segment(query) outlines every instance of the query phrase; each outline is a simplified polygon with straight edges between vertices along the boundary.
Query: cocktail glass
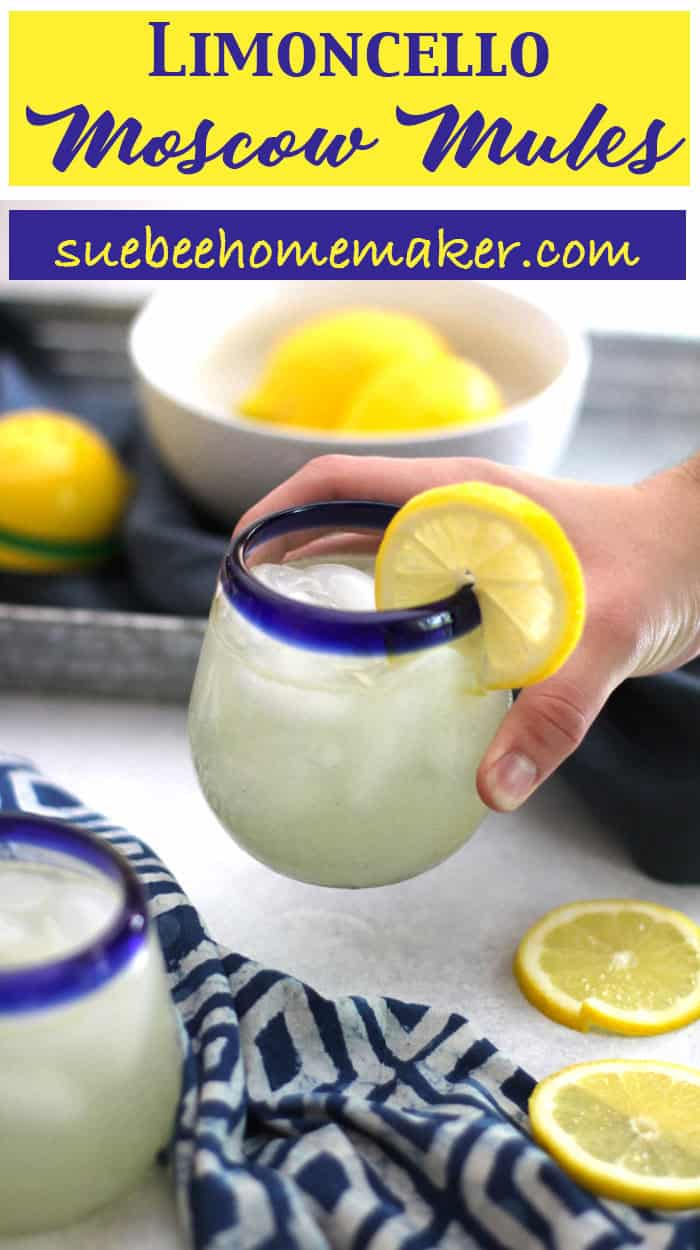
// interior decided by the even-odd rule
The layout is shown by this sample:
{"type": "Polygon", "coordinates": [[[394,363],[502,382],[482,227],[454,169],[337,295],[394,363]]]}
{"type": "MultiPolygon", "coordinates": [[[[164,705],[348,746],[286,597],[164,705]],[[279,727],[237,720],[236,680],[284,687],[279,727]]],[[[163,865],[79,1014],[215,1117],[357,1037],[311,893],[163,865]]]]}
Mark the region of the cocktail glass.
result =
{"type": "Polygon", "coordinates": [[[509,692],[475,693],[474,651],[464,640],[481,622],[476,596],[468,586],[445,601],[398,612],[376,612],[373,607],[373,553],[397,508],[378,502],[342,501],[307,505],[271,515],[251,526],[233,542],[223,562],[193,688],[188,719],[193,758],[203,792],[225,829],[253,856],[284,875],[325,886],[354,887],[379,886],[412,877],[448,857],[472,835],[486,812],[474,786],[478,762],[510,702],[509,692]]]}
{"type": "Polygon", "coordinates": [[[181,1085],[182,1053],[158,940],[149,920],[143,890],[127,862],[111,846],[76,827],[30,815],[0,814],[0,1234],[33,1232],[73,1222],[127,1189],[143,1175],[170,1137],[181,1085]]]}

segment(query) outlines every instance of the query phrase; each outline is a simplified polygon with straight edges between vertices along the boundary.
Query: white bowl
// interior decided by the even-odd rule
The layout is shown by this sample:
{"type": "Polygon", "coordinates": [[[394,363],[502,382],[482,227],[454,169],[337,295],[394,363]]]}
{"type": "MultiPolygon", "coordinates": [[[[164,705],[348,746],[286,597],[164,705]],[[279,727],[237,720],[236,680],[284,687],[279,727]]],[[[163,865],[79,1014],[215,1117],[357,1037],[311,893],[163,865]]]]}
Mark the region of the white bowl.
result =
{"type": "Polygon", "coordinates": [[[147,301],[132,327],[130,344],[148,426],[163,459],[179,482],[209,513],[226,524],[314,456],[330,452],[402,456],[480,456],[546,473],[555,469],[572,431],[588,368],[588,350],[582,335],[566,327],[543,308],[496,286],[464,281],[313,281],[167,284],[147,301]],[[413,312],[425,317],[444,334],[455,353],[475,360],[494,377],[507,401],[507,412],[497,420],[412,434],[373,438],[317,432],[253,421],[238,413],[237,402],[261,370],[266,353],[280,335],[294,325],[330,309],[351,305],[376,306],[413,312]]]}

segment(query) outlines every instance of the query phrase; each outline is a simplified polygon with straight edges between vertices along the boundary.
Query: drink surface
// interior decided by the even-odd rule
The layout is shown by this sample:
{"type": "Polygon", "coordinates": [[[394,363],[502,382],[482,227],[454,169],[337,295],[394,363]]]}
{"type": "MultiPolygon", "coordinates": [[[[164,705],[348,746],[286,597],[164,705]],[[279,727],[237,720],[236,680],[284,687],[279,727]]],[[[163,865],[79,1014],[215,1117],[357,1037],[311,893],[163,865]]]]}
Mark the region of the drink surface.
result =
{"type": "Polygon", "coordinates": [[[358,560],[351,564],[328,561],[324,562],[300,561],[280,564],[262,563],[253,570],[255,576],[268,587],[292,599],[338,610],[371,612],[375,610],[374,583],[371,571],[371,562],[366,560],[364,569],[358,560]]]}
{"type": "Polygon", "coordinates": [[[86,946],[108,927],[118,911],[120,894],[117,884],[103,877],[59,865],[0,859],[0,969],[18,967],[62,958],[77,949],[86,946]]]}
{"type": "MultiPolygon", "coordinates": [[[[485,812],[473,783],[478,762],[511,700],[505,691],[476,695],[469,648],[450,643],[398,658],[340,655],[288,645],[244,620],[220,590],[215,599],[192,694],[189,726],[195,763],[206,798],[224,825],[248,852],[284,874],[320,884],[358,887],[399,881],[434,865],[457,849],[477,827],[485,812]]],[[[260,565],[253,571],[260,580],[285,596],[348,612],[375,609],[371,561],[322,560],[260,565]]]]}

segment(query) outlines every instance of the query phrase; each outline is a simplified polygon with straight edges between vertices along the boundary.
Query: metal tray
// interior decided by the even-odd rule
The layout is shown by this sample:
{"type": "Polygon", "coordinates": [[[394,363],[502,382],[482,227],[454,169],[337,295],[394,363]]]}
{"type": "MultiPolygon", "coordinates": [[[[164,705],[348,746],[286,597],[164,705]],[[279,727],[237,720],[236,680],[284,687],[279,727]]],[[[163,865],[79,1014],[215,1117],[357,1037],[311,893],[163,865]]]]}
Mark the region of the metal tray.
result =
{"type": "Polygon", "coordinates": [[[187,700],[206,622],[186,618],[5,605],[0,605],[0,690],[87,694],[152,701],[181,703],[187,700]]]}
{"type": "MultiPolygon", "coordinates": [[[[0,690],[85,694],[181,704],[188,697],[205,621],[174,617],[0,605],[0,690]]],[[[592,336],[593,362],[579,425],[560,468],[562,475],[601,482],[631,481],[683,458],[700,447],[700,342],[652,337],[597,335],[592,336]]],[[[47,364],[67,375],[109,378],[117,393],[132,394],[125,336],[131,314],[129,309],[88,305],[12,304],[12,315],[32,326],[35,350],[45,353],[47,364]]]]}

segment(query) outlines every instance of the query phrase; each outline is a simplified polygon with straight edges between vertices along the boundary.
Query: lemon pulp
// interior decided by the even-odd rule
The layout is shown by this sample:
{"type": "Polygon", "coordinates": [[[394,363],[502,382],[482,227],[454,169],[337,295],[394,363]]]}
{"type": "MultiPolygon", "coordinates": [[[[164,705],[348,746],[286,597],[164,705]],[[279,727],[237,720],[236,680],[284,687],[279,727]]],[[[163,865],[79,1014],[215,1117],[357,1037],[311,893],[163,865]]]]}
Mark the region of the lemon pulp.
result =
{"type": "Polygon", "coordinates": [[[545,1079],[535,1088],[528,1107],[534,1136],[575,1180],[597,1193],[640,1205],[676,1208],[700,1205],[700,1070],[661,1061],[620,1059],[577,1064],[545,1079]]]}

